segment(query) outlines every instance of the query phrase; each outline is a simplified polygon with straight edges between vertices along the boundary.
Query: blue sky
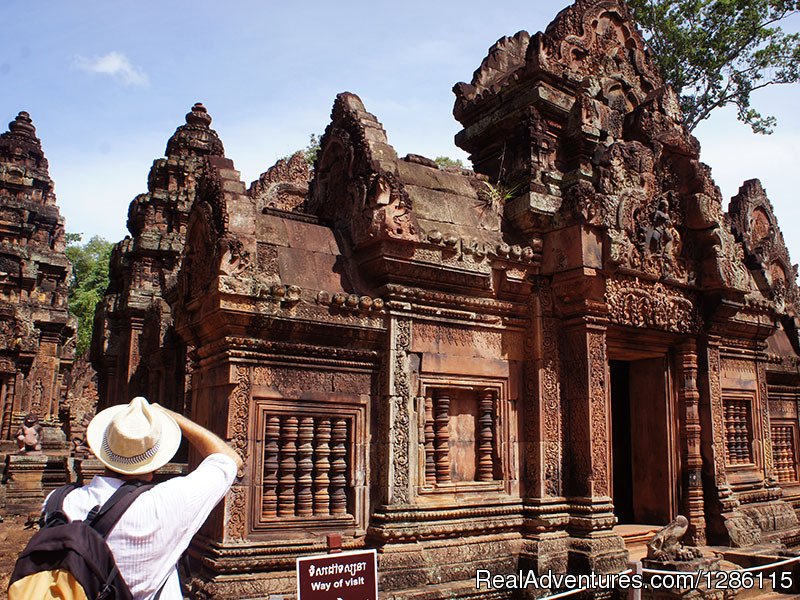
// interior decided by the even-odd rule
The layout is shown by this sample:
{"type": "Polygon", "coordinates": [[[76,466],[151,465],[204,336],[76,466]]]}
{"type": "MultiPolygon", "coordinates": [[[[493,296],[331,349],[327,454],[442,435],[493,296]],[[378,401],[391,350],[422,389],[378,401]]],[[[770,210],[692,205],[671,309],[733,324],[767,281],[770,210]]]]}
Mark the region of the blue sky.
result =
{"type": "MultiPolygon", "coordinates": [[[[146,179],[152,160],[163,155],[166,142],[194,101],[202,101],[209,110],[227,151],[248,184],[280,157],[306,145],[310,133],[324,131],[335,95],[343,90],[357,93],[383,124],[391,142],[401,156],[409,152],[467,158],[452,142],[460,127],[452,116],[452,84],[469,80],[494,41],[519,30],[540,31],[568,1],[512,0],[490,4],[475,1],[335,2],[244,1],[223,3],[206,0],[160,2],[1,0],[0,22],[4,24],[0,47],[0,122],[3,126],[21,110],[30,111],[45,150],[68,231],[118,240],[124,236],[127,207],[136,194],[146,191],[146,179]]],[[[755,105],[780,120],[773,136],[757,136],[736,120],[734,110],[720,111],[694,131],[703,146],[702,156],[728,199],[745,179],[759,177],[770,195],[794,261],[800,260],[800,203],[796,202],[800,151],[800,86],[779,86],[757,93],[755,105]]],[[[794,19],[785,28],[800,30],[800,20],[794,19]]]]}

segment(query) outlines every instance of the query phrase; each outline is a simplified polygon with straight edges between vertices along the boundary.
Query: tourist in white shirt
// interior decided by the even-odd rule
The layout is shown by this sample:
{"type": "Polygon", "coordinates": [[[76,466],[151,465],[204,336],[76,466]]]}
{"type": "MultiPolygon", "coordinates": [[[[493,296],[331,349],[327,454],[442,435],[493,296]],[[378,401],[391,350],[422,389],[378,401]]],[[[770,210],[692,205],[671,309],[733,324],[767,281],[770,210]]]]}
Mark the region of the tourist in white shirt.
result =
{"type": "Polygon", "coordinates": [[[154,472],[174,456],[183,434],[203,460],[190,474],[165,481],[142,493],[127,510],[108,536],[107,541],[120,572],[135,600],[148,600],[158,595],[158,600],[182,600],[177,568],[177,562],[211,511],[230,488],[242,463],[240,457],[219,437],[183,416],[148,402],[144,397],[136,397],[127,405],[113,406],[99,413],[87,427],[87,442],[97,458],[107,467],[104,476],[95,476],[90,483],[69,493],[63,503],[63,511],[70,520],[83,520],[94,507],[104,504],[126,480],[152,481],[154,472]]]}

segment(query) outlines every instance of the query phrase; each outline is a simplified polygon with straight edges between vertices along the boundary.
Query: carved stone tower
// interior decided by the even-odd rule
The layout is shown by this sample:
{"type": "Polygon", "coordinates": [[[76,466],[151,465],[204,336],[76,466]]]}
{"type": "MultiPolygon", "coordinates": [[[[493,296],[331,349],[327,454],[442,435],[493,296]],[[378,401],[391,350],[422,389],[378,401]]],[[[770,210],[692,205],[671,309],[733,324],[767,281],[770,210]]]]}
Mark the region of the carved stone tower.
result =
{"type": "Polygon", "coordinates": [[[174,333],[169,298],[180,264],[189,213],[207,156],[223,156],[224,149],[215,131],[210,128],[212,119],[203,105],[197,103],[186,116],[186,124],[179,127],[168,141],[165,158],[155,160],[148,178],[148,192],[137,196],[130,204],[127,227],[131,235],[115,245],[111,258],[109,287],[97,310],[91,350],[92,363],[99,374],[100,408],[129,401],[135,395],[143,395],[168,407],[183,411],[188,401],[185,396],[186,346],[174,333]]]}
{"type": "Polygon", "coordinates": [[[21,112],[9,125],[9,131],[0,135],[0,407],[2,411],[2,439],[10,439],[22,417],[29,412],[37,413],[45,424],[58,425],[60,404],[64,399],[63,376],[73,362],[75,347],[75,320],[67,313],[67,297],[71,266],[64,253],[65,247],[64,219],[60,215],[42,146],[28,113],[21,112]]]}

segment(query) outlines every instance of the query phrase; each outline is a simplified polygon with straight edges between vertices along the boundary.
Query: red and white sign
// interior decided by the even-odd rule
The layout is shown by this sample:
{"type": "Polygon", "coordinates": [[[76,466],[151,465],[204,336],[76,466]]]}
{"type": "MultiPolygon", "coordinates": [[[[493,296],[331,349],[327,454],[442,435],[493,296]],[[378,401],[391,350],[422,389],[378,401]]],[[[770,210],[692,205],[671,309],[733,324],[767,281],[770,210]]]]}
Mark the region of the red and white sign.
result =
{"type": "Polygon", "coordinates": [[[378,600],[377,571],[377,559],[375,550],[365,550],[304,557],[298,557],[296,561],[298,600],[378,600]]]}

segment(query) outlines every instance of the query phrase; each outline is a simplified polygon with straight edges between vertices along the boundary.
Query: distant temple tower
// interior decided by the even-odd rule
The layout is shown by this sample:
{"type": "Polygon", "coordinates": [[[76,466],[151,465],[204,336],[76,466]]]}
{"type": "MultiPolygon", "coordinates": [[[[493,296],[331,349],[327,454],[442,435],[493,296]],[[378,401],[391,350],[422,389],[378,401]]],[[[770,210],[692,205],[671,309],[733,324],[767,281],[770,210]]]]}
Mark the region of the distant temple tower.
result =
{"type": "Polygon", "coordinates": [[[29,114],[22,111],[9,125],[9,131],[0,135],[0,396],[2,439],[11,439],[17,425],[28,411],[36,413],[45,425],[59,423],[59,406],[64,398],[63,376],[72,364],[75,351],[75,319],[67,313],[67,297],[71,266],[65,254],[64,220],[57,207],[54,186],[48,172],[48,164],[29,114]]]}
{"type": "Polygon", "coordinates": [[[186,124],[179,127],[167,143],[166,157],[155,160],[148,178],[148,192],[138,196],[130,203],[127,226],[131,234],[117,244],[112,252],[109,288],[97,308],[90,358],[99,375],[99,394],[100,408],[128,401],[134,396],[143,395],[168,407],[183,411],[185,404],[185,388],[186,346],[173,334],[171,310],[165,298],[174,284],[184,243],[188,215],[207,156],[224,156],[223,144],[210,126],[212,120],[203,105],[197,103],[186,116],[186,124]]]}

